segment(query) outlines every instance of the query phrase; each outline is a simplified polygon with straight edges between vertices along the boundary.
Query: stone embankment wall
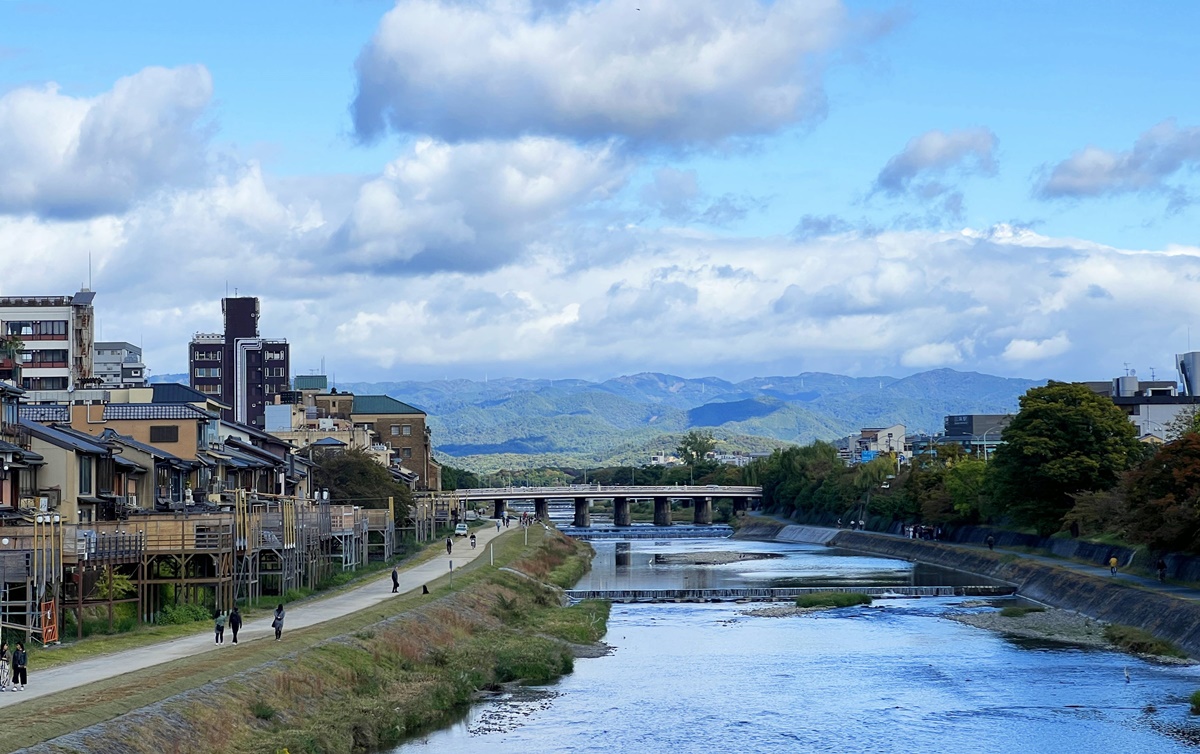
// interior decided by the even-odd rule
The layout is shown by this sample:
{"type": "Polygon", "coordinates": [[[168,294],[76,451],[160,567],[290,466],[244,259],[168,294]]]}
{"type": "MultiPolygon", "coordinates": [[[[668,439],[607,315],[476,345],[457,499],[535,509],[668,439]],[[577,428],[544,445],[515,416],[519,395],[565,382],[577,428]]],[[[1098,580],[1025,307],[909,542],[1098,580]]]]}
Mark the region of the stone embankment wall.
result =
{"type": "Polygon", "coordinates": [[[832,530],[770,522],[760,522],[745,525],[735,536],[741,538],[824,544],[871,554],[933,565],[976,574],[1012,585],[1019,595],[1058,608],[1073,610],[1098,620],[1137,627],[1176,644],[1192,657],[1200,657],[1200,604],[1108,580],[1002,553],[970,550],[936,542],[891,537],[862,531],[832,530]],[[819,533],[812,539],[801,538],[809,531],[819,533]]]}

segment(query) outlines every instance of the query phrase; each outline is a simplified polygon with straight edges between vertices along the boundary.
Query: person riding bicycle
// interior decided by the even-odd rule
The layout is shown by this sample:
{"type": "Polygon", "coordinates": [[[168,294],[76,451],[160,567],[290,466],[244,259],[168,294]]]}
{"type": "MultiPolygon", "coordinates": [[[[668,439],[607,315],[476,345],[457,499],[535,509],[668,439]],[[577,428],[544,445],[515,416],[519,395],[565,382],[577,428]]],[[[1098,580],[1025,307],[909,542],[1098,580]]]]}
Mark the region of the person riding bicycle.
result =
{"type": "Polygon", "coordinates": [[[476,548],[476,536],[473,532],[469,538],[471,548],[474,549],[476,548]]]}

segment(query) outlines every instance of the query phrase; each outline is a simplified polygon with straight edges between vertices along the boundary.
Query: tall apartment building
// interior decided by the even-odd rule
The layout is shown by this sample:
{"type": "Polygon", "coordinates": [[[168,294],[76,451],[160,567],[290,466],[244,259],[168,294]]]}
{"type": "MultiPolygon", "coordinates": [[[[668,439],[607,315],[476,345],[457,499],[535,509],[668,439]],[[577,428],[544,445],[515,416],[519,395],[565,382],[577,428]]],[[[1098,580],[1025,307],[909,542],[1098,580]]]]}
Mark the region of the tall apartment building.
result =
{"type": "Polygon", "coordinates": [[[93,375],[100,386],[142,386],[146,384],[146,370],[142,358],[142,348],[127,342],[102,341],[94,343],[93,375]]]}
{"type": "Polygon", "coordinates": [[[85,385],[92,375],[94,330],[93,292],[85,288],[71,296],[0,296],[0,338],[16,338],[22,343],[13,359],[0,352],[0,380],[8,380],[29,391],[68,391],[85,385]]]}
{"type": "Polygon", "coordinates": [[[256,297],[222,298],[224,329],[223,333],[196,333],[189,345],[189,378],[191,387],[218,400],[231,408],[223,412],[223,418],[260,427],[264,426],[265,406],[274,402],[276,395],[288,389],[290,368],[290,348],[286,339],[264,339],[258,333],[259,301],[256,297]]]}

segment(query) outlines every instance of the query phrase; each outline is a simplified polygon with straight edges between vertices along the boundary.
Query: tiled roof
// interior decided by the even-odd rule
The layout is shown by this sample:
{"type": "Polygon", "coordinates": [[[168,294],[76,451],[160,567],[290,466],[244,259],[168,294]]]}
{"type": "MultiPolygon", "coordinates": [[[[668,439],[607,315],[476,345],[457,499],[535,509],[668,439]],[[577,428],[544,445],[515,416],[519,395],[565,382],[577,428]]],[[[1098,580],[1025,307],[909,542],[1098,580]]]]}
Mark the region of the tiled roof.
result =
{"type": "Polygon", "coordinates": [[[69,411],[66,405],[22,405],[18,409],[20,419],[38,422],[69,422],[69,411]]]}
{"type": "Polygon", "coordinates": [[[323,437],[311,443],[311,445],[318,446],[327,446],[344,447],[348,444],[342,441],[332,437],[323,437]]]}
{"type": "Polygon", "coordinates": [[[354,397],[352,413],[357,414],[413,414],[426,415],[419,409],[386,395],[364,395],[354,397]]]}
{"type": "Polygon", "coordinates": [[[111,429],[105,429],[103,433],[100,435],[101,439],[109,440],[113,440],[146,453],[152,456],[169,460],[181,460],[178,456],[152,445],[140,442],[131,437],[120,434],[111,429]]]}
{"type": "Polygon", "coordinates": [[[25,419],[21,419],[20,423],[32,436],[43,440],[60,447],[95,455],[106,455],[110,452],[107,447],[95,441],[68,431],[25,419]]]}
{"type": "Polygon", "coordinates": [[[104,420],[153,420],[176,419],[214,419],[214,415],[187,404],[165,404],[105,404],[104,415],[104,420]]]}

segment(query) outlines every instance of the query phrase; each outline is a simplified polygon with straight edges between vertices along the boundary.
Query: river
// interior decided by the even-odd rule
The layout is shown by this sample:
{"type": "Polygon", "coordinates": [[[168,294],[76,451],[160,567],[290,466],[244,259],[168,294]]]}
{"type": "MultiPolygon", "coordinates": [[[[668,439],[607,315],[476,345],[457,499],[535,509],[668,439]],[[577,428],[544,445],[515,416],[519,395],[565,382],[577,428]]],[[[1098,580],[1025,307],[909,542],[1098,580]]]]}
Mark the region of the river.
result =
{"type": "MultiPolygon", "coordinates": [[[[1005,638],[946,619],[952,612],[996,609],[965,598],[880,599],[873,605],[784,618],[745,616],[749,604],[614,605],[605,641],[615,649],[608,657],[577,660],[574,673],[549,686],[528,688],[478,705],[456,724],[399,747],[396,752],[672,752],[1005,752],[1085,752],[1089,754],[1159,754],[1200,750],[1200,726],[1188,713],[1188,696],[1200,687],[1200,669],[1194,666],[1160,665],[1115,652],[1005,638]]],[[[580,588],[755,586],[834,584],[934,585],[950,575],[895,560],[856,556],[816,546],[719,540],[596,542],[597,558],[580,588]],[[700,551],[779,556],[715,566],[671,565],[659,557],[700,551]]]]}

